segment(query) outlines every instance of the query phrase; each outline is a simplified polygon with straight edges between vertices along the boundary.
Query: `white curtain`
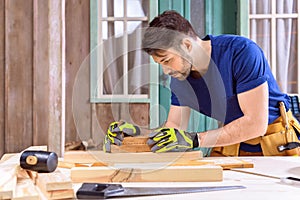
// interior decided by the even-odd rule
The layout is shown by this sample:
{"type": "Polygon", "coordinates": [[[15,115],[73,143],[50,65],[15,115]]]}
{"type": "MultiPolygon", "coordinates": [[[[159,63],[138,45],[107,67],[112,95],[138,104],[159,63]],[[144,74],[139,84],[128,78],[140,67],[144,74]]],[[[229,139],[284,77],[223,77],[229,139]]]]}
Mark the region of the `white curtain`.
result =
{"type": "MultiPolygon", "coordinates": [[[[297,20],[289,18],[277,18],[275,24],[271,24],[271,19],[251,19],[250,24],[250,38],[255,41],[260,45],[264,52],[270,64],[271,68],[275,66],[275,63],[271,63],[272,59],[271,50],[274,49],[271,42],[271,37],[275,37],[276,42],[276,72],[275,76],[279,85],[283,92],[292,93],[298,93],[297,82],[298,82],[297,75],[298,65],[297,50],[297,20]],[[272,33],[272,26],[276,26],[275,33],[272,33]]],[[[276,3],[276,14],[290,14],[298,12],[297,9],[297,0],[250,0],[250,14],[271,14],[272,10],[272,4],[276,3]]]]}
{"type": "MultiPolygon", "coordinates": [[[[147,25],[147,23],[144,24],[140,21],[127,21],[127,32],[124,34],[124,22],[120,21],[107,21],[102,23],[103,51],[103,58],[104,74],[99,76],[104,78],[98,81],[103,81],[104,86],[103,91],[104,94],[124,94],[124,87],[123,80],[126,75],[128,78],[128,94],[148,94],[149,84],[144,84],[149,82],[149,68],[144,65],[149,62],[149,58],[146,54],[142,52],[141,47],[142,34],[141,29],[142,27],[147,25]],[[124,61],[128,63],[128,71],[125,73],[123,69],[124,61]],[[127,37],[127,50],[124,45],[125,34],[127,37]],[[124,60],[124,55],[128,58],[124,60]]],[[[124,17],[124,0],[102,0],[102,16],[107,17],[111,16],[118,17],[124,17]]],[[[127,8],[126,12],[128,17],[143,17],[147,15],[148,10],[149,0],[127,0],[127,8]]]]}

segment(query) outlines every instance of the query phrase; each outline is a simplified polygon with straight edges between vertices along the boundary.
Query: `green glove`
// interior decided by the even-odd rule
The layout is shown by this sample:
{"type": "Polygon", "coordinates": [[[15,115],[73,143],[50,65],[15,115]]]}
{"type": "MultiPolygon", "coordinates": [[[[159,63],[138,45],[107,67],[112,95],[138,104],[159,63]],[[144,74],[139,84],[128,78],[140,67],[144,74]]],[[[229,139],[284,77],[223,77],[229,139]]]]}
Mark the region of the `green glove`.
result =
{"type": "Polygon", "coordinates": [[[122,122],[112,122],[109,127],[107,133],[107,140],[111,141],[110,142],[119,146],[121,145],[124,138],[124,137],[129,136],[135,136],[140,135],[140,131],[139,127],[129,123],[121,121],[122,122]]]}
{"type": "Polygon", "coordinates": [[[158,153],[163,152],[176,152],[191,151],[194,147],[198,147],[199,145],[197,134],[198,133],[189,133],[173,128],[161,128],[157,130],[156,131],[149,134],[149,138],[147,142],[148,146],[152,146],[150,151],[158,153]]]}

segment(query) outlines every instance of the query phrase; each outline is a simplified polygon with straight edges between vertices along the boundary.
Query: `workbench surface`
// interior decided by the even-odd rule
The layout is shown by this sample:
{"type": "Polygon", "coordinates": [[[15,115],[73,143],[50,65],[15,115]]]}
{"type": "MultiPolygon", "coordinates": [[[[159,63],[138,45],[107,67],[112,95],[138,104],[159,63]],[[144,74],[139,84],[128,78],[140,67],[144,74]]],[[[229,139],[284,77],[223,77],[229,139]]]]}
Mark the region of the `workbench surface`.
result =
{"type": "MultiPolygon", "coordinates": [[[[300,178],[300,157],[238,157],[246,161],[248,161],[254,164],[254,168],[243,168],[233,169],[239,171],[224,170],[223,175],[223,181],[219,182],[148,182],[122,183],[123,187],[189,187],[189,186],[193,187],[220,186],[241,185],[247,187],[244,189],[232,190],[208,192],[184,194],[155,196],[128,198],[121,198],[124,199],[152,199],[187,199],[185,200],[196,199],[198,200],[203,199],[219,199],[226,200],[241,199],[245,200],[262,199],[285,199],[290,200],[295,199],[299,199],[300,195],[300,182],[296,185],[291,185],[283,183],[279,179],[256,175],[252,173],[263,174],[268,176],[283,177],[288,177],[288,176],[300,178]]],[[[81,184],[80,183],[73,183],[75,194],[81,184]]],[[[65,175],[70,175],[70,170],[68,169],[61,168],[65,175]]],[[[203,158],[204,160],[211,158],[203,158]]],[[[45,199],[43,196],[41,199],[45,199]]]]}
{"type": "MultiPolygon", "coordinates": [[[[241,199],[245,200],[274,199],[286,199],[291,200],[300,198],[300,183],[297,185],[289,185],[281,183],[279,179],[272,178],[234,171],[228,170],[224,170],[223,175],[223,182],[163,182],[155,183],[151,182],[143,183],[122,183],[123,187],[129,186],[136,187],[155,187],[159,186],[164,187],[176,187],[189,186],[193,187],[198,186],[213,186],[236,185],[241,185],[246,187],[246,189],[231,190],[223,191],[206,192],[189,194],[166,195],[162,196],[136,197],[134,199],[169,199],[184,199],[188,200],[193,199],[197,200],[204,199],[219,199],[226,200],[241,199]]],[[[300,157],[244,157],[243,160],[254,163],[254,168],[244,168],[236,169],[241,171],[259,173],[271,176],[284,177],[291,176],[300,178],[300,157]]],[[[75,185],[75,190],[80,185],[75,185]]],[[[134,198],[121,198],[124,199],[132,199],[134,198]]]]}

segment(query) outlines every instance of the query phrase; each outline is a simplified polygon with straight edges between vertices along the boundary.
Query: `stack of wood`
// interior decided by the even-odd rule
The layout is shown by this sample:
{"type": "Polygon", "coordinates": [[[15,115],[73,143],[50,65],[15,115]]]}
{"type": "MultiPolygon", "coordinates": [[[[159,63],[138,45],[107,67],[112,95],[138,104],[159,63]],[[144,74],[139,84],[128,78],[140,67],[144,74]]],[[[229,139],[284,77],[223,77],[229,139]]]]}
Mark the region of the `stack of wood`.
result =
{"type": "Polygon", "coordinates": [[[57,169],[57,170],[51,173],[38,173],[36,177],[35,182],[36,184],[46,197],[48,199],[59,199],[74,198],[74,191],[72,187],[72,183],[70,177],[68,177],[63,173],[62,173],[60,169],[57,169]]]}
{"type": "MultiPolygon", "coordinates": [[[[19,164],[20,160],[20,154],[11,154],[13,155],[5,154],[6,157],[2,157],[0,165],[0,199],[36,200],[41,199],[61,199],[74,198],[74,191],[72,187],[72,183],[70,178],[60,171],[61,169],[57,168],[54,172],[50,173],[39,173],[22,169],[19,164]]],[[[30,149],[33,150],[45,150],[38,147],[35,147],[39,149],[30,149]]]]}

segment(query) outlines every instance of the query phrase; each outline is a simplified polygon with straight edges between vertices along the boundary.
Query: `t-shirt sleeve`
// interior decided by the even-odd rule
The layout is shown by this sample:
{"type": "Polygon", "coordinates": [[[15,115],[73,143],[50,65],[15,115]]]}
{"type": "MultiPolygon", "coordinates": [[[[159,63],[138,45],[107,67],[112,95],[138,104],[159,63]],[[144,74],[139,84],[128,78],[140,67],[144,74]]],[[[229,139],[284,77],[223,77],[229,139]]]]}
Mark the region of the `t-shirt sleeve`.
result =
{"type": "Polygon", "coordinates": [[[234,77],[236,80],[236,87],[237,93],[241,93],[252,89],[264,83],[268,78],[266,74],[266,70],[269,65],[261,49],[254,43],[249,43],[237,51],[235,53],[235,58],[233,64],[234,77]]]}

